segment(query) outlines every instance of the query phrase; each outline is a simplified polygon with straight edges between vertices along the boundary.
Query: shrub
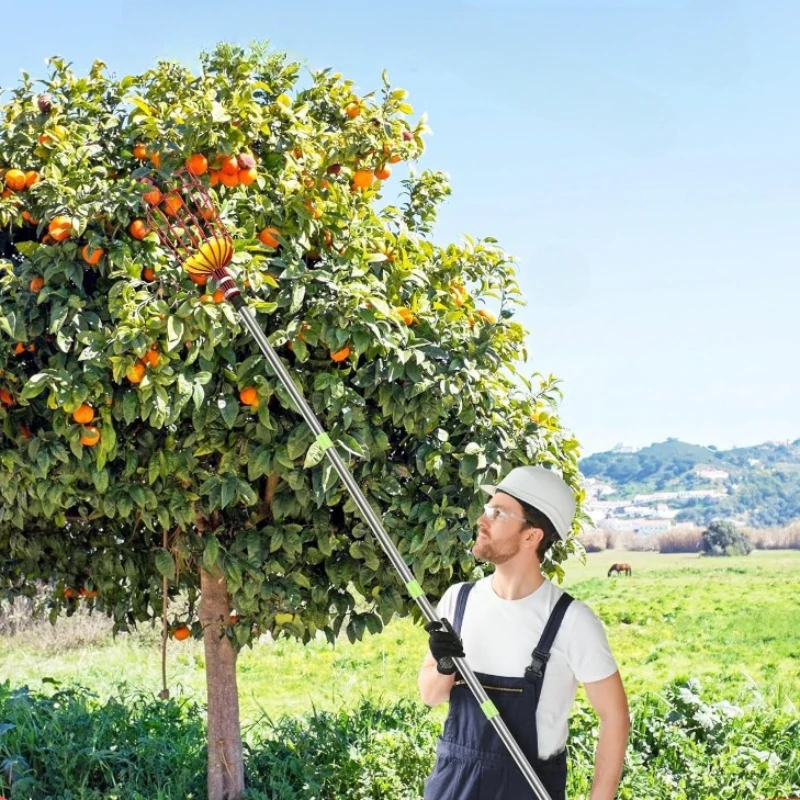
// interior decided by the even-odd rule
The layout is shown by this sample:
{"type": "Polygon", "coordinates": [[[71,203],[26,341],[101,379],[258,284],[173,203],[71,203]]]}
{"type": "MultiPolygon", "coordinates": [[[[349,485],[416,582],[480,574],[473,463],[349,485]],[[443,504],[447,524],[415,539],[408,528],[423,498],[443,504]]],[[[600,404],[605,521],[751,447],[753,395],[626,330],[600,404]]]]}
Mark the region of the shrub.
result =
{"type": "Polygon", "coordinates": [[[679,526],[671,530],[658,534],[659,551],[662,553],[685,553],[689,552],[696,553],[699,548],[701,534],[701,530],[692,526],[679,526]]]}
{"type": "Polygon", "coordinates": [[[713,521],[703,533],[700,540],[700,549],[705,555],[718,556],[747,555],[752,551],[752,543],[745,532],[726,521],[713,521]]]}

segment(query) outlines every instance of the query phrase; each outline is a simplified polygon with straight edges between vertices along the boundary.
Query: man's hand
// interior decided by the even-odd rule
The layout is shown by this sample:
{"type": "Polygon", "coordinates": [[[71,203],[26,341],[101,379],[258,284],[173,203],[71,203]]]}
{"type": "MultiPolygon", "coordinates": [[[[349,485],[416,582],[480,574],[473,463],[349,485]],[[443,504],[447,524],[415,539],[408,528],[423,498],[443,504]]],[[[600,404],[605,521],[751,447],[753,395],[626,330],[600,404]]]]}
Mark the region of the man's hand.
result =
{"type": "Polygon", "coordinates": [[[456,668],[452,658],[463,658],[465,655],[462,642],[446,618],[440,621],[430,622],[424,627],[429,634],[429,650],[437,662],[437,671],[445,676],[455,674],[456,668]]]}

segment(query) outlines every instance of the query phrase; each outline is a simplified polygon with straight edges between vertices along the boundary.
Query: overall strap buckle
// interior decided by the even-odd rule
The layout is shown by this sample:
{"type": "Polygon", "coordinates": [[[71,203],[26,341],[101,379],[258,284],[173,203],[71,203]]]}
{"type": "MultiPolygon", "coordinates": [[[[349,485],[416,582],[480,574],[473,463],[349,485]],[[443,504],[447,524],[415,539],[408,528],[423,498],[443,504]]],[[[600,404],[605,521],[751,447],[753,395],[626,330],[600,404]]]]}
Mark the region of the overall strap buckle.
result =
{"type": "Polygon", "coordinates": [[[525,675],[525,679],[529,682],[534,682],[543,676],[545,667],[550,657],[550,652],[541,651],[537,649],[533,651],[531,664],[526,668],[525,675]]]}

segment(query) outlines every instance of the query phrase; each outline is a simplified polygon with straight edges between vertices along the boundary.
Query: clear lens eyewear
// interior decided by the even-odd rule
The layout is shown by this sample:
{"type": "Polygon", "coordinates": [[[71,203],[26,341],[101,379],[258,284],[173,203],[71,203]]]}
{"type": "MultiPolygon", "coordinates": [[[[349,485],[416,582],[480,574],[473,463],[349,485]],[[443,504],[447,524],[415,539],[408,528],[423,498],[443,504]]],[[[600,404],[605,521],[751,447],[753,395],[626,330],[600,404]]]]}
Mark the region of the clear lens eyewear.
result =
{"type": "Polygon", "coordinates": [[[509,513],[499,507],[488,504],[483,506],[484,511],[484,515],[491,521],[507,519],[518,520],[518,521],[527,522],[527,520],[523,517],[509,513]]]}

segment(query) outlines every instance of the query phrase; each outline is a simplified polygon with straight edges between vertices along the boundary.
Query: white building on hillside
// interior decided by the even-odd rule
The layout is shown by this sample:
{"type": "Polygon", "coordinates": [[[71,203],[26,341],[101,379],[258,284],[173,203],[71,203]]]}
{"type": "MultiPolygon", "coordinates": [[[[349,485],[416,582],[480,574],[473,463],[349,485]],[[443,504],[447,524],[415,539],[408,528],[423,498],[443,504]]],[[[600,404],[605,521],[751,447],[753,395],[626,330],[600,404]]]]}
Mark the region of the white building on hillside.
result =
{"type": "Polygon", "coordinates": [[[724,470],[704,465],[698,465],[693,469],[693,473],[699,477],[708,480],[714,481],[721,480],[725,480],[729,478],[729,472],[724,470]]]}

